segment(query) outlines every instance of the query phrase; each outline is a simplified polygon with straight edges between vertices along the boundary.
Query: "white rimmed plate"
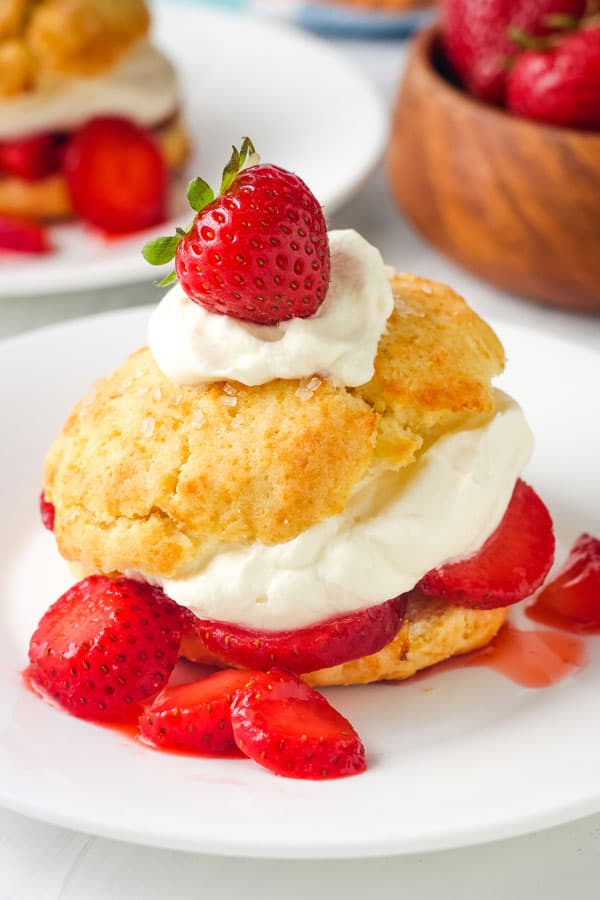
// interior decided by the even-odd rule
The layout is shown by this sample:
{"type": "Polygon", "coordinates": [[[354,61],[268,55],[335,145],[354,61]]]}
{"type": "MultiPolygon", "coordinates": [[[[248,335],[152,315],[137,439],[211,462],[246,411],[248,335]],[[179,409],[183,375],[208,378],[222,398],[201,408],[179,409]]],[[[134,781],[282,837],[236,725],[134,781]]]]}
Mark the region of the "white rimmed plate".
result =
{"type": "MultiPolygon", "coordinates": [[[[246,760],[206,760],[155,753],[118,734],[74,719],[46,705],[26,690],[21,681],[29,636],[42,612],[72,581],[50,535],[38,523],[37,503],[43,454],[71,406],[93,381],[143,342],[148,310],[138,309],[103,315],[50,328],[0,344],[3,438],[0,446],[3,498],[0,533],[3,561],[0,577],[0,803],[31,816],[81,830],[147,844],[233,855],[311,858],[368,856],[442,849],[520,834],[600,810],[598,685],[600,678],[600,638],[588,638],[589,664],[577,674],[546,690],[527,690],[484,668],[432,674],[413,683],[337,689],[326,692],[358,729],[368,750],[369,772],[356,778],[318,784],[277,778],[246,760]]],[[[537,437],[537,453],[526,475],[547,502],[555,518],[560,558],[577,533],[586,530],[600,534],[599,422],[589,415],[588,397],[600,365],[599,355],[565,341],[549,338],[522,327],[504,325],[497,328],[507,347],[510,373],[502,385],[521,400],[537,437]]]]}
{"type": "MultiPolygon", "coordinates": [[[[194,152],[185,169],[188,176],[199,174],[216,185],[233,143],[250,133],[263,158],[296,172],[308,183],[328,214],[349,198],[369,174],[382,154],[387,134],[388,118],[383,102],[373,87],[345,58],[325,42],[287,25],[262,21],[246,14],[173,4],[156,6],[154,27],[155,42],[177,66],[183,99],[183,112],[194,143],[194,152]]],[[[178,224],[185,224],[191,213],[185,202],[186,176],[182,180],[174,212],[176,219],[149,232],[107,242],[76,223],[51,229],[57,252],[42,257],[3,256],[0,262],[0,297],[45,294],[148,280],[158,275],[142,258],[141,245],[153,234],[169,233],[178,224]]]]}

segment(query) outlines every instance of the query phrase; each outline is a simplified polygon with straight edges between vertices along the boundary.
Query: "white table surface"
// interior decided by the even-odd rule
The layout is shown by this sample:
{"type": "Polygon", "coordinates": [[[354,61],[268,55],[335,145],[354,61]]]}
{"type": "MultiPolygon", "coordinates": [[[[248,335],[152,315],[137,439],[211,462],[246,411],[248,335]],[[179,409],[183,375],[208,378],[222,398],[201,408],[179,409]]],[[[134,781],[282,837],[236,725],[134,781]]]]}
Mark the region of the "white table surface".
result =
{"type": "MultiPolygon", "coordinates": [[[[540,833],[478,847],[419,856],[336,862],[297,862],[237,860],[146,848],[102,839],[35,822],[14,813],[0,810],[0,900],[161,900],[165,897],[260,900],[348,900],[363,897],[421,900],[523,900],[596,900],[600,895],[600,815],[540,833]]],[[[542,333],[557,334],[600,351],[600,319],[549,310],[515,299],[477,280],[438,255],[415,236],[396,211],[387,192],[383,168],[377,171],[353,201],[332,217],[331,227],[355,227],[382,250],[386,260],[400,269],[413,271],[449,283],[462,292],[474,308],[500,325],[503,321],[527,323],[542,333]]],[[[0,338],[60,320],[119,307],[155,302],[155,294],[148,284],[50,298],[38,297],[0,300],[0,338]]],[[[340,51],[349,55],[376,82],[390,103],[401,71],[403,55],[398,42],[339,42],[340,51]]]]}

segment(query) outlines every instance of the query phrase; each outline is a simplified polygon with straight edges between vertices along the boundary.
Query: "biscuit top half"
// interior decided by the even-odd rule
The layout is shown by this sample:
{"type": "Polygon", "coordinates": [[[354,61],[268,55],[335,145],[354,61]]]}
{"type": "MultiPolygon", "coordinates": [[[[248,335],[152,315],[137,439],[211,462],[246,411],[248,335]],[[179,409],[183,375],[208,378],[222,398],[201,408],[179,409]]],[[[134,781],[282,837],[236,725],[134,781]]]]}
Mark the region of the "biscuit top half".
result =
{"type": "Polygon", "coordinates": [[[493,331],[449,287],[409,275],[395,275],[390,279],[396,305],[380,340],[372,380],[356,388],[337,386],[318,376],[300,380],[277,380],[251,388],[232,381],[183,387],[171,381],[160,371],[147,347],[136,352],[77,405],[50,450],[45,464],[44,494],[55,506],[55,534],[61,554],[86,570],[110,573],[134,569],[160,577],[181,578],[193,571],[204,552],[221,543],[244,545],[257,541],[268,545],[287,541],[326,518],[341,513],[356,485],[374,468],[399,470],[414,462],[425,447],[446,431],[478,426],[495,414],[495,396],[490,380],[504,368],[503,348],[493,331]]]}
{"type": "Polygon", "coordinates": [[[147,33],[149,26],[149,15],[145,0],[0,0],[0,99],[12,97],[34,90],[40,81],[49,76],[70,77],[95,75],[107,70],[138,40],[147,33]]]}

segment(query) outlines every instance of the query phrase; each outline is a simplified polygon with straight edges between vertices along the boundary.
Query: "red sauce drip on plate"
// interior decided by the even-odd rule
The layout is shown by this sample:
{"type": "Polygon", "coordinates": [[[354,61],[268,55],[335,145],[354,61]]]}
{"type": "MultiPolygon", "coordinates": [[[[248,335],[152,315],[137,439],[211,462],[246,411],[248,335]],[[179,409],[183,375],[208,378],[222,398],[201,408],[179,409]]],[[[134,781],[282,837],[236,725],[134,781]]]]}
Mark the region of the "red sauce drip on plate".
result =
{"type": "MultiPolygon", "coordinates": [[[[172,755],[203,757],[208,758],[225,758],[229,759],[246,758],[242,752],[234,748],[230,753],[216,754],[201,754],[196,752],[163,747],[146,740],[141,737],[138,730],[138,717],[142,712],[142,707],[137,707],[132,719],[127,721],[96,721],[92,719],[81,719],[87,723],[110,730],[155,751],[172,755]]],[[[187,683],[206,676],[215,671],[215,668],[189,662],[182,659],[176,667],[169,682],[170,686],[187,683]]],[[[31,679],[28,666],[21,673],[23,683],[27,690],[62,712],[69,714],[69,712],[54,701],[52,697],[39,688],[31,679]]]]}
{"type": "Polygon", "coordinates": [[[435,672],[474,667],[485,667],[493,669],[519,685],[530,688],[543,688],[554,684],[581,668],[588,661],[584,643],[575,637],[557,632],[539,630],[523,631],[507,623],[493,641],[484,648],[449,660],[421,673],[417,677],[424,678],[435,672]]]}

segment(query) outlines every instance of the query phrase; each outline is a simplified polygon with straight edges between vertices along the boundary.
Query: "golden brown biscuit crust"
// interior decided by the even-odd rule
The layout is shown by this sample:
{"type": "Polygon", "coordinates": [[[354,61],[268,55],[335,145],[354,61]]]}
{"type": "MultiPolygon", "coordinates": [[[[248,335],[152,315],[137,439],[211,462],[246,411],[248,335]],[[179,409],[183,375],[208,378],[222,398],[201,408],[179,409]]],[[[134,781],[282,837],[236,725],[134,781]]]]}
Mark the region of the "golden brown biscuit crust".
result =
{"type": "MultiPolygon", "coordinates": [[[[405,680],[420,671],[452,657],[478,649],[490,642],[506,621],[507,609],[477,610],[452,606],[439,599],[426,597],[414,591],[407,605],[407,613],[401,629],[395,639],[377,653],[303,676],[306,681],[315,686],[335,686],[370,683],[385,680],[405,680]]],[[[196,635],[188,634],[183,638],[181,655],[192,661],[209,665],[224,666],[230,665],[210,654],[196,635]]]]}
{"type": "Polygon", "coordinates": [[[7,44],[11,47],[11,55],[17,70],[0,65],[0,97],[10,97],[34,88],[37,81],[47,73],[57,73],[65,75],[93,75],[106,70],[136,41],[148,32],[149,15],[145,0],[0,0],[0,62],[7,58],[7,44]]]}
{"type": "MultiPolygon", "coordinates": [[[[19,215],[41,220],[56,220],[71,217],[73,213],[64,175],[56,173],[35,181],[28,181],[18,178],[0,176],[0,215],[19,215]]],[[[187,157],[190,147],[190,140],[186,129],[180,118],[176,117],[168,123],[152,131],[169,169],[174,172],[179,169],[187,157]]]]}
{"type": "Polygon", "coordinates": [[[423,445],[448,427],[465,427],[494,411],[494,396],[489,380],[503,365],[502,347],[493,333],[449,288],[406,275],[391,280],[398,303],[379,348],[374,379],[362,388],[349,390],[321,381],[309,400],[297,381],[277,381],[255,388],[219,383],[211,386],[179,387],[161,375],[148,349],[136,353],[77,406],[50,451],[45,466],[44,491],[56,508],[55,533],[61,554],[90,571],[121,572],[128,568],[161,577],[183,577],[200,567],[202,552],[221,542],[272,544],[289,540],[311,526],[342,511],[352,490],[373,465],[398,469],[411,463],[423,445]]]}
{"type": "Polygon", "coordinates": [[[381,414],[378,455],[389,467],[400,468],[412,462],[420,449],[446,431],[474,426],[493,413],[495,402],[491,381],[504,367],[504,351],[495,333],[466,303],[455,291],[445,285],[409,274],[395,274],[390,278],[396,306],[378,348],[374,376],[369,383],[355,389],[355,393],[381,414]]]}
{"type": "Polygon", "coordinates": [[[113,571],[139,569],[148,574],[179,577],[194,569],[202,550],[217,541],[247,544],[257,540],[267,544],[288,540],[316,522],[341,511],[353,486],[363,477],[372,458],[378,416],[358,399],[323,382],[308,402],[299,397],[299,382],[278,380],[251,390],[235,383],[183,388],[165,379],[147,348],[142,350],[96,387],[95,393],[77,406],[49,454],[45,470],[45,492],[56,508],[55,531],[60,551],[67,559],[79,562],[88,570],[113,571]]]}

